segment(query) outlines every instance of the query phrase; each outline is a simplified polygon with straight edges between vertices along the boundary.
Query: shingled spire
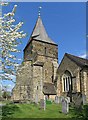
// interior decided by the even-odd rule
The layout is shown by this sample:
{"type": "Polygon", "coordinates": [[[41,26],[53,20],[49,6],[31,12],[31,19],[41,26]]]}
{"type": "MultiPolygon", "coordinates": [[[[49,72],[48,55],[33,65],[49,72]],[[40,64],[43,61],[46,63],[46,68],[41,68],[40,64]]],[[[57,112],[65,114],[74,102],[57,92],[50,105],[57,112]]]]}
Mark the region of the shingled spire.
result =
{"type": "Polygon", "coordinates": [[[31,37],[32,37],[37,40],[43,41],[49,43],[55,44],[48,36],[48,35],[44,27],[41,17],[39,16],[33,31],[31,37]]]}
{"type": "Polygon", "coordinates": [[[40,42],[45,42],[57,45],[55,42],[54,42],[49,38],[44,26],[41,18],[40,15],[39,15],[34,28],[31,35],[27,45],[31,42],[30,41],[34,39],[35,40],[42,41],[40,42]]]}
{"type": "Polygon", "coordinates": [[[41,17],[38,17],[38,19],[35,26],[33,33],[32,32],[32,37],[35,37],[35,39],[40,40],[46,40],[47,41],[48,40],[48,36],[46,32],[42,22],[41,17]]]}

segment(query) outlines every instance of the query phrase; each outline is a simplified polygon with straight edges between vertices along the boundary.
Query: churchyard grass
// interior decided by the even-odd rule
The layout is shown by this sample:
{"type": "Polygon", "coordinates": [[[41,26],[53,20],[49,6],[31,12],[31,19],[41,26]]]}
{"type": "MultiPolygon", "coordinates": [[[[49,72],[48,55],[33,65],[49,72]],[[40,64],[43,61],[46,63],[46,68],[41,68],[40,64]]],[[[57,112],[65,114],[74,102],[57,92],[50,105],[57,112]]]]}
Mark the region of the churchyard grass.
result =
{"type": "Polygon", "coordinates": [[[8,118],[6,117],[13,118],[71,118],[76,117],[78,116],[74,113],[77,113],[77,110],[72,108],[69,109],[71,109],[69,113],[67,114],[62,113],[61,105],[59,104],[51,103],[53,104],[47,104],[46,106],[46,110],[44,111],[43,109],[41,110],[39,105],[31,104],[7,104],[7,105],[2,107],[3,112],[2,116],[8,118]]]}

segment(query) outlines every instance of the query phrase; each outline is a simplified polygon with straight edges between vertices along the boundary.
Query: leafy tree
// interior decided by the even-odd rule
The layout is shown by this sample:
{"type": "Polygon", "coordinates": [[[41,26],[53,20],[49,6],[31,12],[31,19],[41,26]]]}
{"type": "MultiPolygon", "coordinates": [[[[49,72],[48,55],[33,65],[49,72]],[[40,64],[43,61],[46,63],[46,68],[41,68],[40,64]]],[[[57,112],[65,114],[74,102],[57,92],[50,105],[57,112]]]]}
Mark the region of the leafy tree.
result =
{"type": "MultiPolygon", "coordinates": [[[[5,80],[12,80],[11,75],[16,75],[16,71],[19,64],[19,60],[21,59],[17,58],[16,53],[20,52],[20,51],[18,47],[22,42],[22,40],[20,40],[26,36],[23,31],[20,31],[21,26],[22,28],[23,22],[19,22],[18,24],[15,24],[15,18],[14,18],[17,6],[18,5],[14,5],[14,7],[12,11],[8,13],[7,13],[2,16],[1,11],[0,14],[0,58],[1,56],[0,63],[1,68],[0,71],[0,79],[5,80]]],[[[5,6],[9,4],[7,3],[0,2],[0,8],[5,6]]]]}
{"type": "Polygon", "coordinates": [[[2,98],[6,99],[6,100],[10,98],[11,98],[11,93],[12,92],[8,91],[9,86],[8,85],[4,85],[6,86],[3,86],[2,91],[2,98]]]}

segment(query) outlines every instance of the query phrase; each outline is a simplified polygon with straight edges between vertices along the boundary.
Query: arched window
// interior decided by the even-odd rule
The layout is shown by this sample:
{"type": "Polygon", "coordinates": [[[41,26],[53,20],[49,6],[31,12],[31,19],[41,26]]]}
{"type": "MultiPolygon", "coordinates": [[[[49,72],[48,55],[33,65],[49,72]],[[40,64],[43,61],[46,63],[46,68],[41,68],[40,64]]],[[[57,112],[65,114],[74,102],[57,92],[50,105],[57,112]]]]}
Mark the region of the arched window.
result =
{"type": "Polygon", "coordinates": [[[63,86],[64,90],[62,91],[65,91],[65,78],[63,78],[63,84],[64,82],[63,86]]]}
{"type": "Polygon", "coordinates": [[[62,83],[63,92],[68,92],[72,90],[73,89],[72,86],[72,76],[70,72],[69,71],[65,71],[62,77],[63,82],[62,80],[63,85],[62,83]]]}

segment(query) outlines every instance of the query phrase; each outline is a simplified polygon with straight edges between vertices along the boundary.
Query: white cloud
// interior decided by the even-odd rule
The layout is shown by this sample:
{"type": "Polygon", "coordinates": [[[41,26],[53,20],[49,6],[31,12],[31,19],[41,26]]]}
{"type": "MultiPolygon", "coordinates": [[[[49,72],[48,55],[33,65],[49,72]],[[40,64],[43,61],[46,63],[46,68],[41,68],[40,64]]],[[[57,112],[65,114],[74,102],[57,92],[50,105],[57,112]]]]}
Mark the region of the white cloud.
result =
{"type": "Polygon", "coordinates": [[[88,53],[84,53],[84,54],[79,55],[79,57],[84,58],[88,58],[88,53]]]}
{"type": "Polygon", "coordinates": [[[83,54],[78,57],[85,58],[86,58],[86,54],[83,54]]]}

